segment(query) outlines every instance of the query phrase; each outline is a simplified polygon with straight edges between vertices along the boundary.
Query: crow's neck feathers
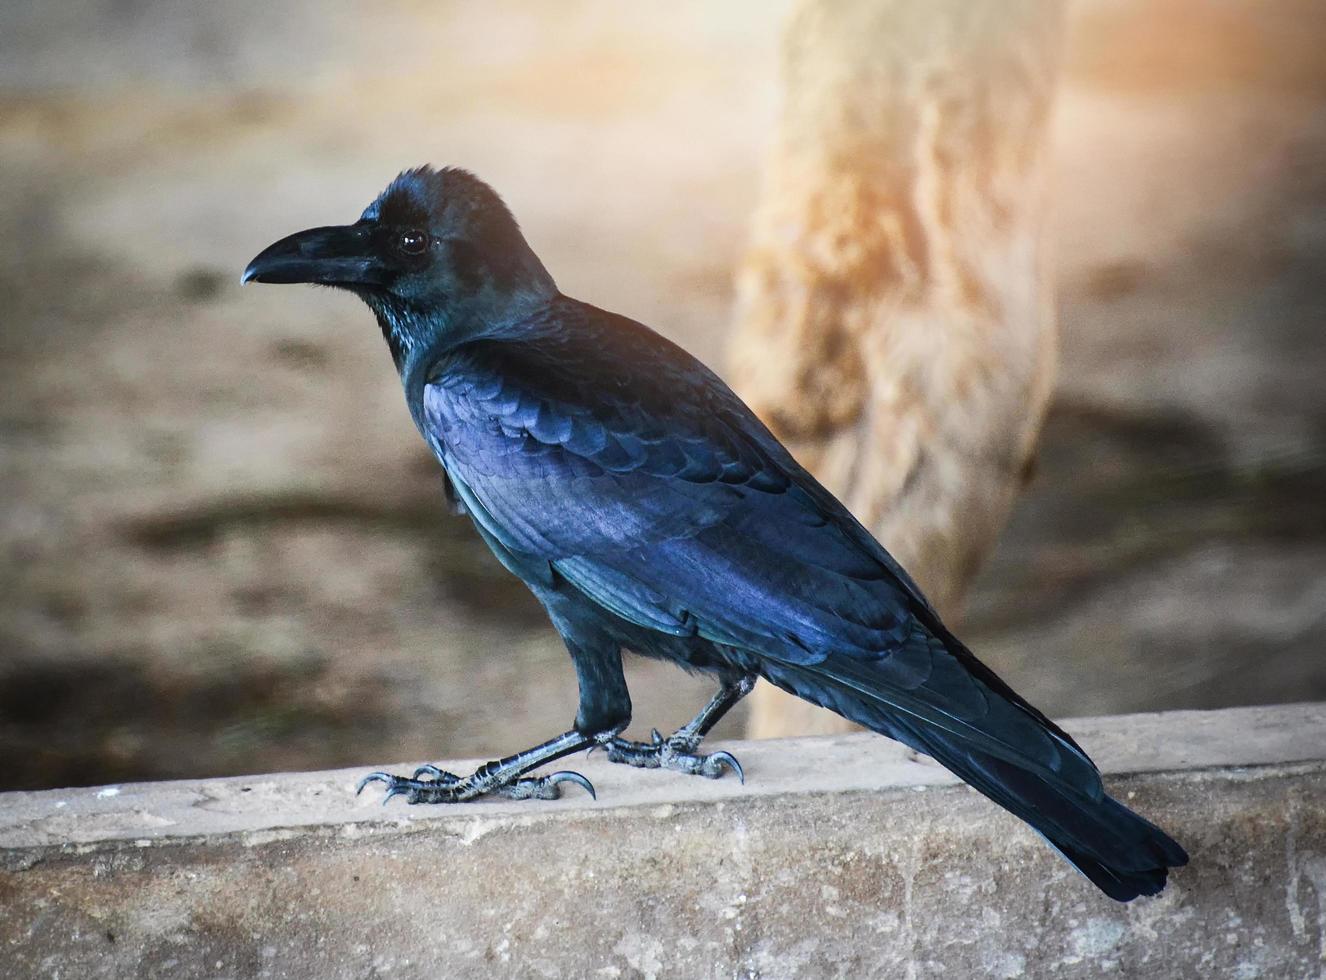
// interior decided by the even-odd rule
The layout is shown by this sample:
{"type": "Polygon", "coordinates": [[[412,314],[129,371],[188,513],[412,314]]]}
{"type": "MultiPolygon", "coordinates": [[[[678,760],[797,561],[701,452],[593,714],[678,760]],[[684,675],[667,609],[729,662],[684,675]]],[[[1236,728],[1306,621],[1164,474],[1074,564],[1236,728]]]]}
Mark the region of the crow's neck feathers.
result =
{"type": "Polygon", "coordinates": [[[421,313],[405,310],[397,304],[384,302],[376,302],[370,297],[364,298],[374,313],[397,370],[400,371],[408,358],[421,343],[420,338],[431,332],[420,328],[422,325],[415,322],[421,318],[421,313]]]}
{"type": "Polygon", "coordinates": [[[484,338],[498,338],[517,331],[561,295],[554,286],[550,289],[522,290],[504,295],[499,302],[477,309],[465,304],[430,309],[397,301],[379,294],[366,294],[361,297],[373,311],[398,372],[404,371],[407,362],[422,359],[431,361],[465,343],[484,338]]]}

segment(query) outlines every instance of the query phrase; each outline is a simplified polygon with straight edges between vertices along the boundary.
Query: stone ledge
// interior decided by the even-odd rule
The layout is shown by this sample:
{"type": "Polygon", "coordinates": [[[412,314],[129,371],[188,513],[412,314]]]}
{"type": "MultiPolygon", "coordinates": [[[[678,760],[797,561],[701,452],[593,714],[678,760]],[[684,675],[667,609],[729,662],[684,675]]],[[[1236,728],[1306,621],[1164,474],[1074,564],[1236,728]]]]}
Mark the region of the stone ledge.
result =
{"type": "Polygon", "coordinates": [[[316,977],[433,976],[657,977],[982,976],[1319,976],[1326,970],[1326,704],[1084,719],[1065,725],[1099,762],[1113,791],[1175,835],[1194,858],[1161,897],[1120,907],[1099,895],[1024,827],[928,761],[871,735],[728,744],[747,769],[748,785],[612,766],[599,756],[577,765],[599,789],[598,803],[581,796],[550,803],[491,801],[446,808],[381,807],[379,792],[353,797],[353,781],[372,768],[0,795],[0,976],[316,977]]]}

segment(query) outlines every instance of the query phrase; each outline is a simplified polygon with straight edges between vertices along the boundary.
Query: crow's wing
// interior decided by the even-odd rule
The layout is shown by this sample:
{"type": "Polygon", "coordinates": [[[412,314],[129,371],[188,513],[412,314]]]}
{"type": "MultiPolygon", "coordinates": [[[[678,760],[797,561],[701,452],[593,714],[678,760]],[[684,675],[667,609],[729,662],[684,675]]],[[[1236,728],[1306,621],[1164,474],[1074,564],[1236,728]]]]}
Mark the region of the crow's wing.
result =
{"type": "Polygon", "coordinates": [[[836,500],[805,472],[724,383],[689,355],[638,323],[565,299],[517,338],[468,343],[436,365],[424,394],[424,429],[447,468],[456,493],[504,564],[527,579],[551,582],[560,576],[598,604],[638,625],[678,635],[699,636],[814,673],[831,683],[979,744],[985,751],[1048,775],[1068,776],[1086,793],[1100,793],[1095,769],[1076,746],[952,638],[906,574],[836,500]]]}

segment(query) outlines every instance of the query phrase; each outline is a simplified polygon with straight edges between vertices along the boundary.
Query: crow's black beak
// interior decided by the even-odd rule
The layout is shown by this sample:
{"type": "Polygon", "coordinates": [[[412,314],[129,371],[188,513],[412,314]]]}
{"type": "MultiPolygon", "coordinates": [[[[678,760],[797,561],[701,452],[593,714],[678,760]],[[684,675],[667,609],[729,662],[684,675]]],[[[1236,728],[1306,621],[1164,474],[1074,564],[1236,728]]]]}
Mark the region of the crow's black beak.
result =
{"type": "Polygon", "coordinates": [[[250,262],[242,276],[242,284],[252,281],[277,284],[308,283],[348,287],[373,287],[387,284],[388,270],[374,252],[369,223],[354,225],[321,227],[300,232],[284,238],[265,249],[250,262]]]}

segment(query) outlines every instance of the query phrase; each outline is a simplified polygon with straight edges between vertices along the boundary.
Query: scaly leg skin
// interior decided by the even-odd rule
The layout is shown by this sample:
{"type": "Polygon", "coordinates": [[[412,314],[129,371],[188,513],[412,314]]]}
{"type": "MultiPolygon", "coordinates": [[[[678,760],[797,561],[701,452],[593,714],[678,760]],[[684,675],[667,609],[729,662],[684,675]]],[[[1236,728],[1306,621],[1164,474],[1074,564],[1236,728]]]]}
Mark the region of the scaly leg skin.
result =
{"type": "Polygon", "coordinates": [[[593,785],[581,774],[569,771],[559,771],[543,777],[528,777],[523,774],[539,766],[582,749],[592,742],[601,742],[612,738],[612,732],[592,739],[573,730],[535,747],[507,758],[485,764],[469,776],[461,777],[431,765],[421,766],[409,777],[380,772],[371,773],[360,780],[356,792],[357,796],[370,782],[381,782],[387,787],[383,805],[396,795],[404,795],[410,804],[463,802],[487,795],[495,795],[515,799],[556,799],[561,797],[561,783],[578,784],[596,799],[593,785]]]}
{"type": "Polygon", "coordinates": [[[719,778],[730,768],[744,785],[744,772],[738,760],[726,751],[704,755],[696,753],[700,743],[720,718],[754,687],[754,676],[747,676],[731,683],[725,683],[710,701],[693,720],[666,739],[655,729],[650,743],[638,742],[615,736],[606,745],[609,761],[644,768],[661,768],[713,778],[719,778]]]}

